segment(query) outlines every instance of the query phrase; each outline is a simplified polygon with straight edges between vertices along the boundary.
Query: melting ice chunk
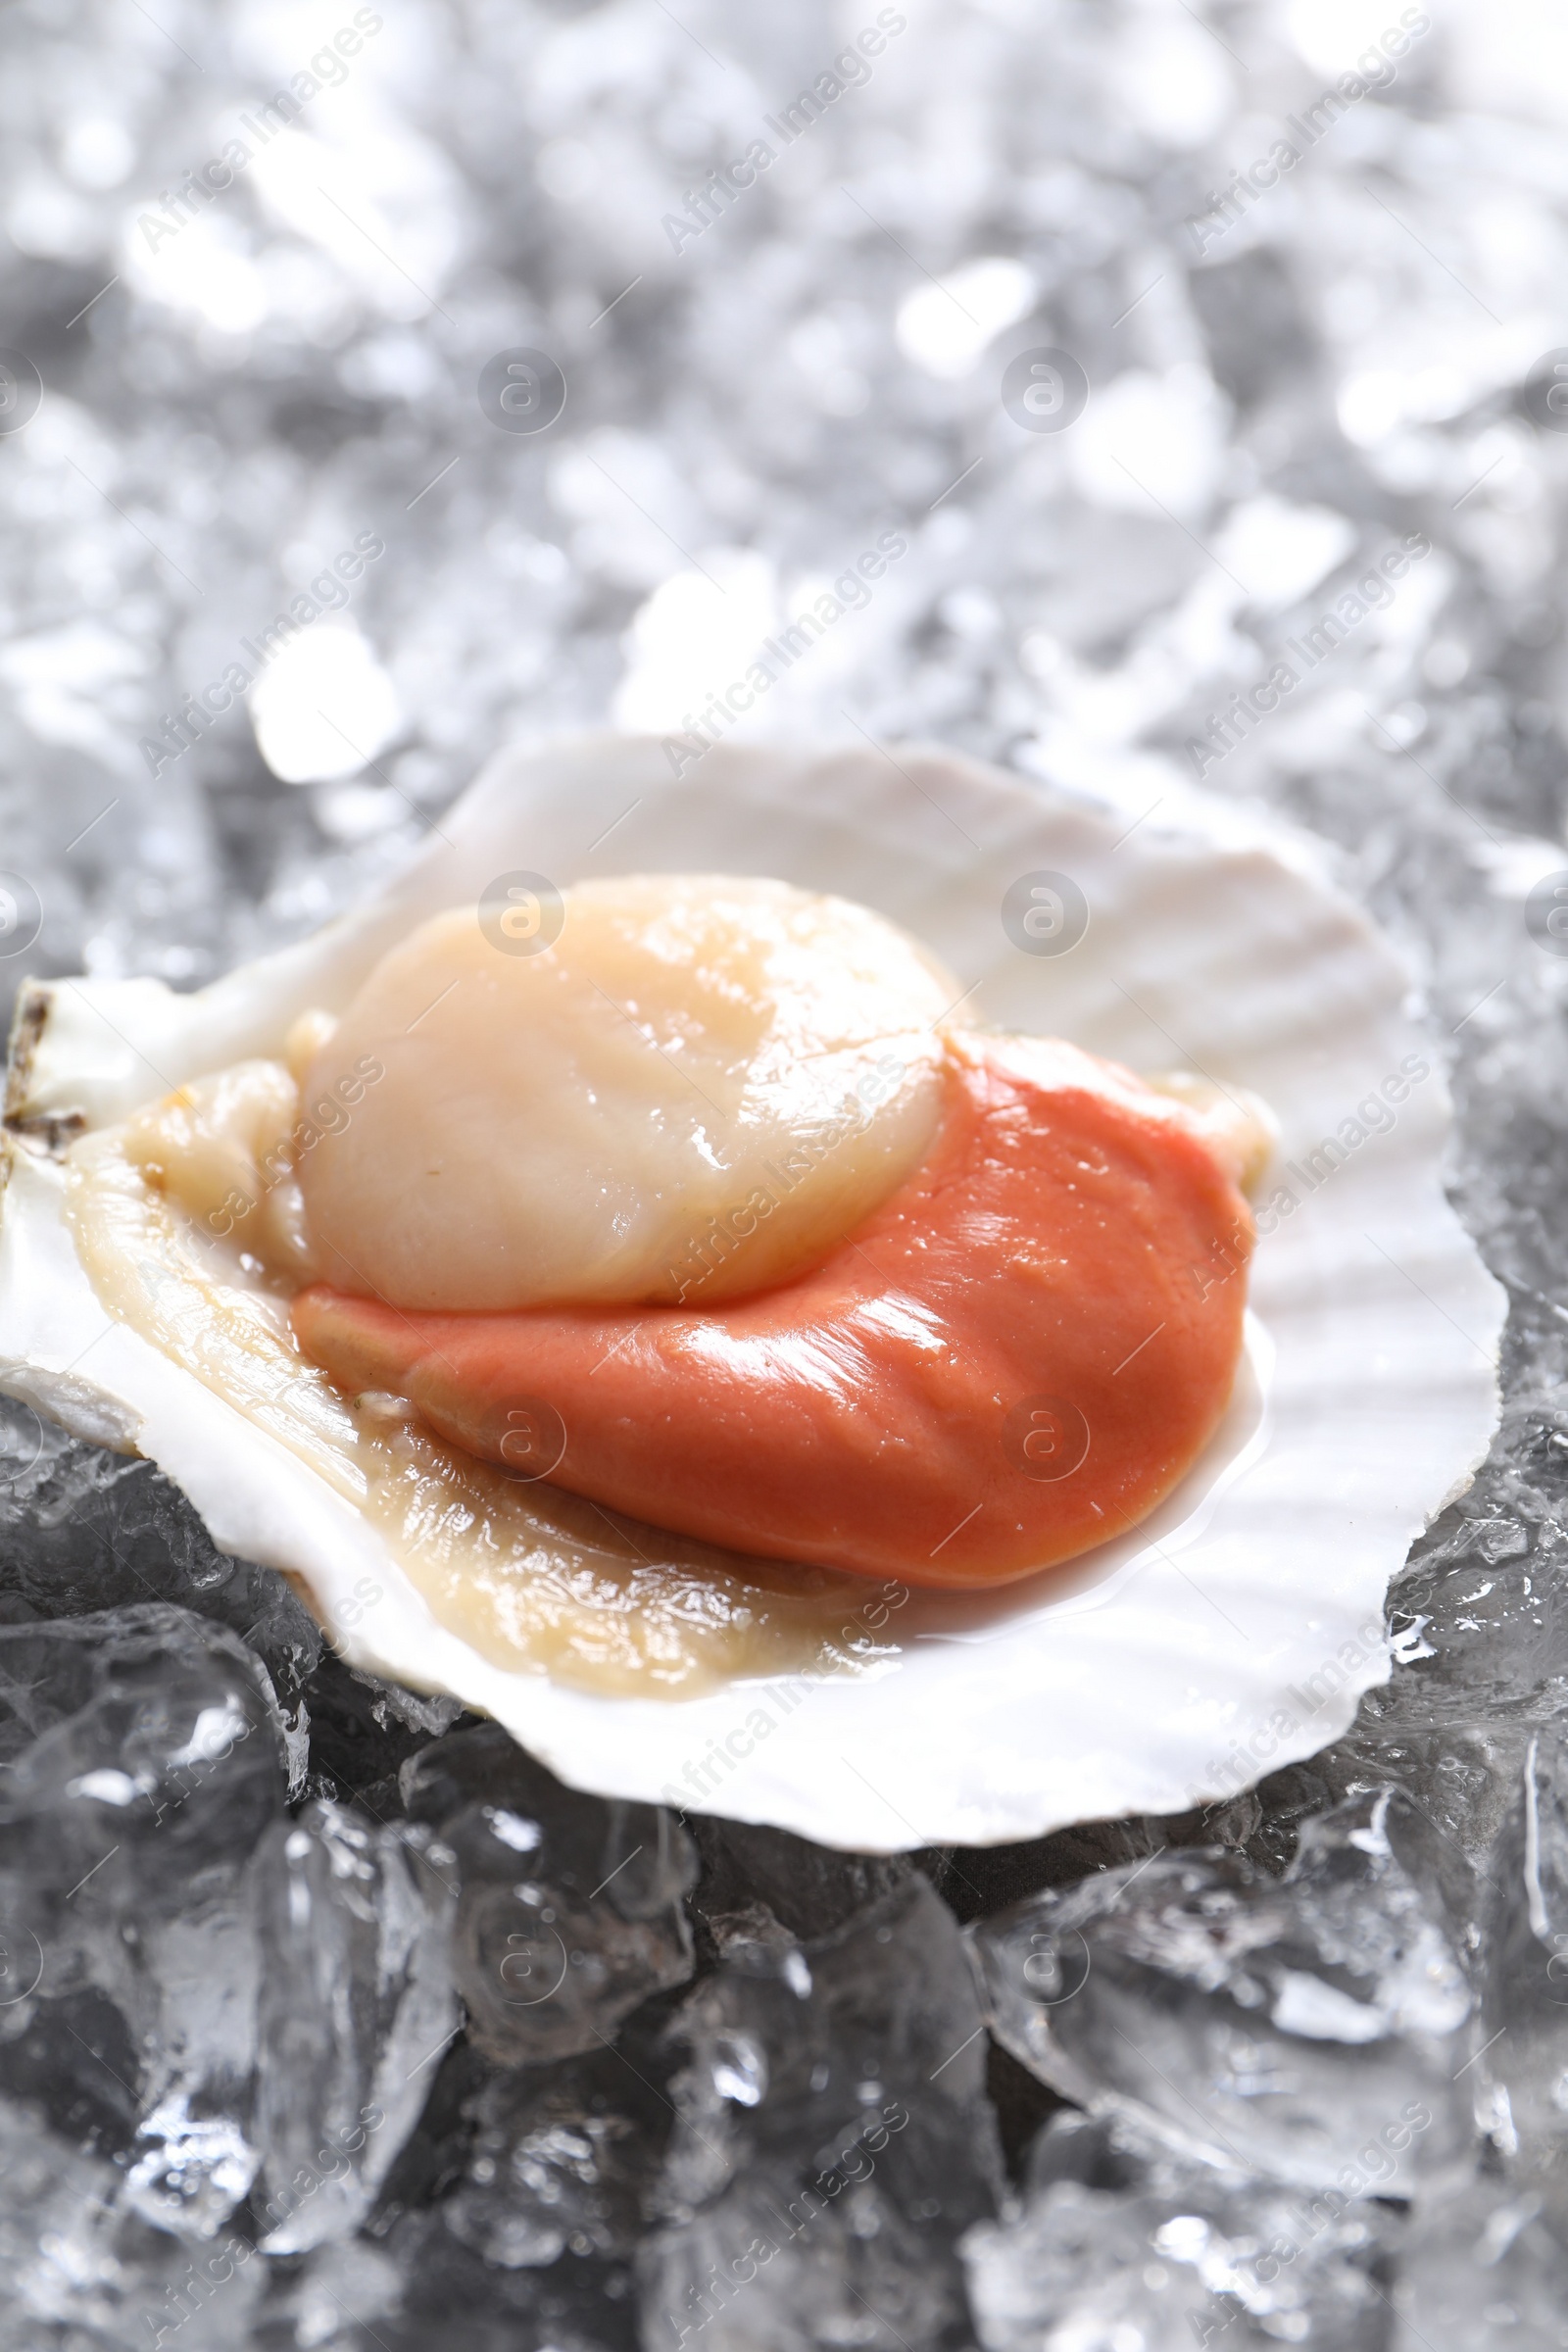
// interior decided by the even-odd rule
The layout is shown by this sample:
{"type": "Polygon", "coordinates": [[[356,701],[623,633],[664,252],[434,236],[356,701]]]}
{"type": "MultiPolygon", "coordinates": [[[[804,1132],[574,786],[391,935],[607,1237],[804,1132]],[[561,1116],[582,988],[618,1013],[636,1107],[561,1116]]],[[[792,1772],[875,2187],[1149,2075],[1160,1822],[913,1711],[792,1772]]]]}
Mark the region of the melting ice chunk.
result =
{"type": "Polygon", "coordinates": [[[269,2253],[301,2253],[358,2226],[426,2100],[433,2063],[458,2027],[459,2015],[445,1962],[448,1918],[455,1893],[447,1858],[419,1829],[380,1828],[342,1805],[318,1800],[292,1825],[279,1824],[263,1846],[256,1874],[257,1930],[263,1953],[255,2133],[264,2158],[257,2197],[269,2253]]]}
{"type": "Polygon", "coordinates": [[[693,2338],[724,2345],[858,2344],[922,2349],[964,2340],[965,2313],[956,2242],[968,2224],[993,2212],[1000,2183],[995,2120],[985,2096],[986,2040],[956,1920],[923,1878],[915,1877],[803,1951],[790,1939],[742,1937],[685,2003],[677,2029],[691,2056],[672,2087],[679,2112],[661,2196],[668,2227],[644,2243],[639,2262],[646,2341],[693,2338]]]}
{"type": "Polygon", "coordinates": [[[1386,2341],[1390,2306],[1381,2280],[1401,2227],[1396,2215],[1334,2190],[1311,2192],[1190,2165],[1117,2121],[1067,2114],[1054,2119],[1034,2146],[1023,2208],[1002,2223],[977,2225],[962,2242],[971,2303],[983,2352],[1040,2352],[1040,2347],[1160,2347],[1211,2343],[1231,2352],[1263,2352],[1271,2344],[1303,2342],[1347,2351],[1386,2341]]]}
{"type": "Polygon", "coordinates": [[[670,1813],[655,1806],[603,1800],[565,1788],[495,1726],[451,1733],[410,1759],[401,1776],[405,1802],[416,1819],[437,1829],[461,1883],[453,1928],[452,1967],[467,2010],[470,2039],[498,2064],[535,2063],[595,2049],[641,2001],[689,1978],[694,1950],[682,1900],[696,1875],[691,1843],[670,1813]]]}
{"type": "Polygon", "coordinates": [[[1408,2194],[1411,2180],[1446,2163],[1466,2138],[1470,2086],[1459,2079],[1471,1996],[1445,1932],[1411,1810],[1383,1796],[1354,1798],[1305,1826],[1298,1859],[1283,1881],[1271,1880],[1238,1854],[1181,1850],[1042,1894],[971,1931],[996,2032],[1012,2053],[1060,2092],[1097,2111],[1129,2111],[1189,2154],[1218,2167],[1247,2165],[1301,2186],[1353,2182],[1358,2195],[1408,2194]]]}

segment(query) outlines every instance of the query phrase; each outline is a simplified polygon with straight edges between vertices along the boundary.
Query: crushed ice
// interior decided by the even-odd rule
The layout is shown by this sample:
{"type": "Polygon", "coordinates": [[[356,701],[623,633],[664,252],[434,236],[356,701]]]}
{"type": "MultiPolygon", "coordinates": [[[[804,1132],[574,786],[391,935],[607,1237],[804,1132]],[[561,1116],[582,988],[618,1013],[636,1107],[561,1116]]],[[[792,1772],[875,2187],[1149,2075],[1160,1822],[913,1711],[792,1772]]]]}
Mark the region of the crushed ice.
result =
{"type": "Polygon", "coordinates": [[[0,1418],[0,2347],[1463,2347],[1568,2344],[1567,1229],[1564,1222],[1564,612],[1568,52],[1546,0],[1431,10],[1306,0],[954,0],[841,13],[485,0],[467,8],[24,0],[0,16],[0,508],[10,558],[0,589],[0,956],[9,970],[153,972],[182,987],[320,921],[406,858],[503,736],[605,719],[662,732],[928,734],[1146,812],[1196,785],[1312,824],[1414,963],[1460,1097],[1456,1198],[1512,1300],[1503,1432],[1476,1487],[1424,1537],[1392,1599],[1396,1670],[1338,1747],[1201,1817],[1100,1826],[1007,1850],[876,1862],[568,1792],[480,1724],[345,1670],[276,1576],[222,1556],[150,1470],[69,1443],[19,1405],[0,1418]],[[760,642],[823,595],[845,610],[748,715],[717,710],[760,642]],[[905,546],[865,597],[831,587],[887,531],[905,546]]]}

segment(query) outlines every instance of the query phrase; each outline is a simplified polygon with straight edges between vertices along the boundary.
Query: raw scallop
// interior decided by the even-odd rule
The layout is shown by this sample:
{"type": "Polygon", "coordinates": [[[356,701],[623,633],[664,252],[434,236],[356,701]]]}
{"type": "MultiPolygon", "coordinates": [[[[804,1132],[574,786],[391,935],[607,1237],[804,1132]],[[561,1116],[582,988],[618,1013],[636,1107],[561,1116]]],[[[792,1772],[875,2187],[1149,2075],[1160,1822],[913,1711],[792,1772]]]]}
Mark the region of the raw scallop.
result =
{"type": "Polygon", "coordinates": [[[901,1182],[925,1152],[940,1109],[936,1025],[962,992],[926,952],[870,910],[765,879],[655,875],[582,884],[554,902],[561,928],[540,914],[539,894],[518,894],[519,938],[469,905],[423,923],[371,972],[310,1068],[302,1094],[307,1112],[369,1060],[385,1071],[339,1125],[300,1158],[299,1174],[319,1269],[341,1287],[407,1308],[512,1308],[553,1300],[717,1298],[779,1280],[812,1262],[901,1182]],[[767,1215],[737,1234],[734,1222],[776,1165],[806,1142],[812,1161],[767,1215]]]}
{"type": "Polygon", "coordinates": [[[945,1588],[1001,1584],[1065,1559],[1143,1520],[1201,1452],[1228,1403],[1241,1348],[1251,1220],[1246,1202],[1184,1110],[1115,1068],[1054,1042],[974,1038],[951,1048],[946,1120],[931,1154],[896,1194],[814,1271],[761,1296],[711,1308],[541,1309],[511,1315],[417,1314],[314,1288],[296,1298],[292,1316],[307,1351],[348,1388],[404,1394],[442,1435],[499,1464],[526,1467],[595,1500],[719,1544],[945,1588]]]}
{"type": "MultiPolygon", "coordinates": [[[[1332,1742],[1389,1668],[1382,1600],[1416,1532],[1470,1478],[1495,1422],[1495,1346],[1505,1304],[1444,1194],[1447,1098],[1400,963],[1335,885],[1312,842],[1203,794],[1178,793],[1129,831],[1129,809],[919,745],[818,753],[720,745],[676,778],[660,742],[600,735],[501,754],[409,869],[318,935],[190,995],[148,979],[39,981],[24,993],[7,1104],[11,1168],[0,1212],[0,1385],[89,1437],[139,1448],[184,1487],[222,1550],[288,1569],[355,1664],[484,1710],[575,1786],[776,1825],[859,1850],[1028,1838],[1070,1821],[1190,1809],[1332,1742]],[[1172,1066],[1265,1098],[1282,1127],[1277,1163],[1261,1194],[1247,1353],[1235,1399],[1208,1449],[1152,1518],[1064,1572],[987,1592],[880,1594],[862,1582],[835,1624],[841,1658],[870,1630],[881,1653],[866,1670],[761,1671],[676,1698],[609,1694],[487,1654],[439,1582],[419,1586],[377,1513],[205,1377],[198,1329],[185,1355],[102,1304],[71,1226],[69,1153],[201,1074],[279,1056],[305,1011],[343,1014],[377,963],[420,923],[526,866],[565,888],[606,870],[759,871],[870,906],[951,966],[974,1016],[998,1030],[1055,1035],[1138,1070],[1172,1066]],[[1066,880],[1088,910],[1087,930],[1033,952],[1006,925],[1009,894],[1066,880]]],[[[322,1378],[287,1348],[287,1324],[274,1337],[277,1410],[322,1378]]]]}

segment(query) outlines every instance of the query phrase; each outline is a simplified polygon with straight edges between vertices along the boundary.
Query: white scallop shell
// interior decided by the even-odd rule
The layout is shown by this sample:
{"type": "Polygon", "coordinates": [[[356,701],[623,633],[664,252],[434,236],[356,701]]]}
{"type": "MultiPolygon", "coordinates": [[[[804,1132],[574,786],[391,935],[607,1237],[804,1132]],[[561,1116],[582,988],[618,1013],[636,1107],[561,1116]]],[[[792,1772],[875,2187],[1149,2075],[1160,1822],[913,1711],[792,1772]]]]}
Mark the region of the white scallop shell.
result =
{"type": "Polygon", "coordinates": [[[96,1304],[60,1215],[60,1182],[41,1155],[19,1147],[0,1227],[0,1384],[95,1440],[135,1445],[185,1488],[221,1547],[302,1574],[353,1662],[421,1689],[443,1688],[494,1716],[571,1784],[775,1824],[830,1844],[873,1850],[1028,1838],[1076,1820],[1189,1809],[1318,1749],[1347,1729],[1361,1691],[1389,1676],[1382,1600],[1415,1534],[1474,1475],[1496,1416],[1494,1355],[1505,1303],[1446,1201],[1440,1177],[1449,1105],[1431,1044],[1405,1008],[1407,982],[1390,950],[1329,882],[1311,842],[1257,825],[1199,794],[1128,831],[1120,811],[926,748],[827,754],[718,746],[677,781],[659,742],[596,736],[497,758],[401,880],[317,937],[184,997],[152,980],[57,984],[26,1090],[30,1106],[116,1120],[184,1078],[278,1047],[290,1019],[310,1004],[340,1005],[377,956],[415,921],[524,867],[564,884],[593,872],[753,871],[867,903],[924,939],[966,984],[987,1023],[1061,1035],[1147,1071],[1186,1064],[1260,1092],[1278,1114],[1295,1205],[1259,1242],[1247,1370],[1215,1446],[1152,1521],[1061,1579],[982,1595],[915,1594],[897,1622],[901,1650],[872,1677],[733,1685],[688,1700],[612,1698],[491,1666],[436,1623],[370,1525],[292,1455],[96,1304]],[[1093,910],[1086,936],[1065,955],[1020,954],[999,916],[1009,884],[1043,868],[1072,876],[1093,910]],[[1423,1068],[1384,1128],[1356,1142],[1356,1106],[1416,1062],[1423,1068]],[[385,1597],[351,1631],[350,1594],[368,1569],[385,1597]]]}

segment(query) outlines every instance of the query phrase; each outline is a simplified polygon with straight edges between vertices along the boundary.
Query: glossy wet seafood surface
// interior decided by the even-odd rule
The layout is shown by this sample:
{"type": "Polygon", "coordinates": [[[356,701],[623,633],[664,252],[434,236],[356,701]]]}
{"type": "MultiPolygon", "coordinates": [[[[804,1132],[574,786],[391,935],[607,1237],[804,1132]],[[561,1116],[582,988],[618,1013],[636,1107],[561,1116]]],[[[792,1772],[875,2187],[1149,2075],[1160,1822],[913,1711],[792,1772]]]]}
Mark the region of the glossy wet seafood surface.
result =
{"type": "Polygon", "coordinates": [[[632,876],[540,897],[523,886],[493,908],[461,906],[421,926],[377,964],[304,1075],[304,1106],[354,1092],[298,1167],[319,1276],[402,1308],[499,1309],[555,1300],[712,1298],[766,1286],[813,1262],[911,1172],[930,1141],[940,1109],[938,1027],[963,990],[908,938],[865,909],[750,877],[632,876]],[[353,1084],[373,1063],[373,1084],[353,1084]]]}

